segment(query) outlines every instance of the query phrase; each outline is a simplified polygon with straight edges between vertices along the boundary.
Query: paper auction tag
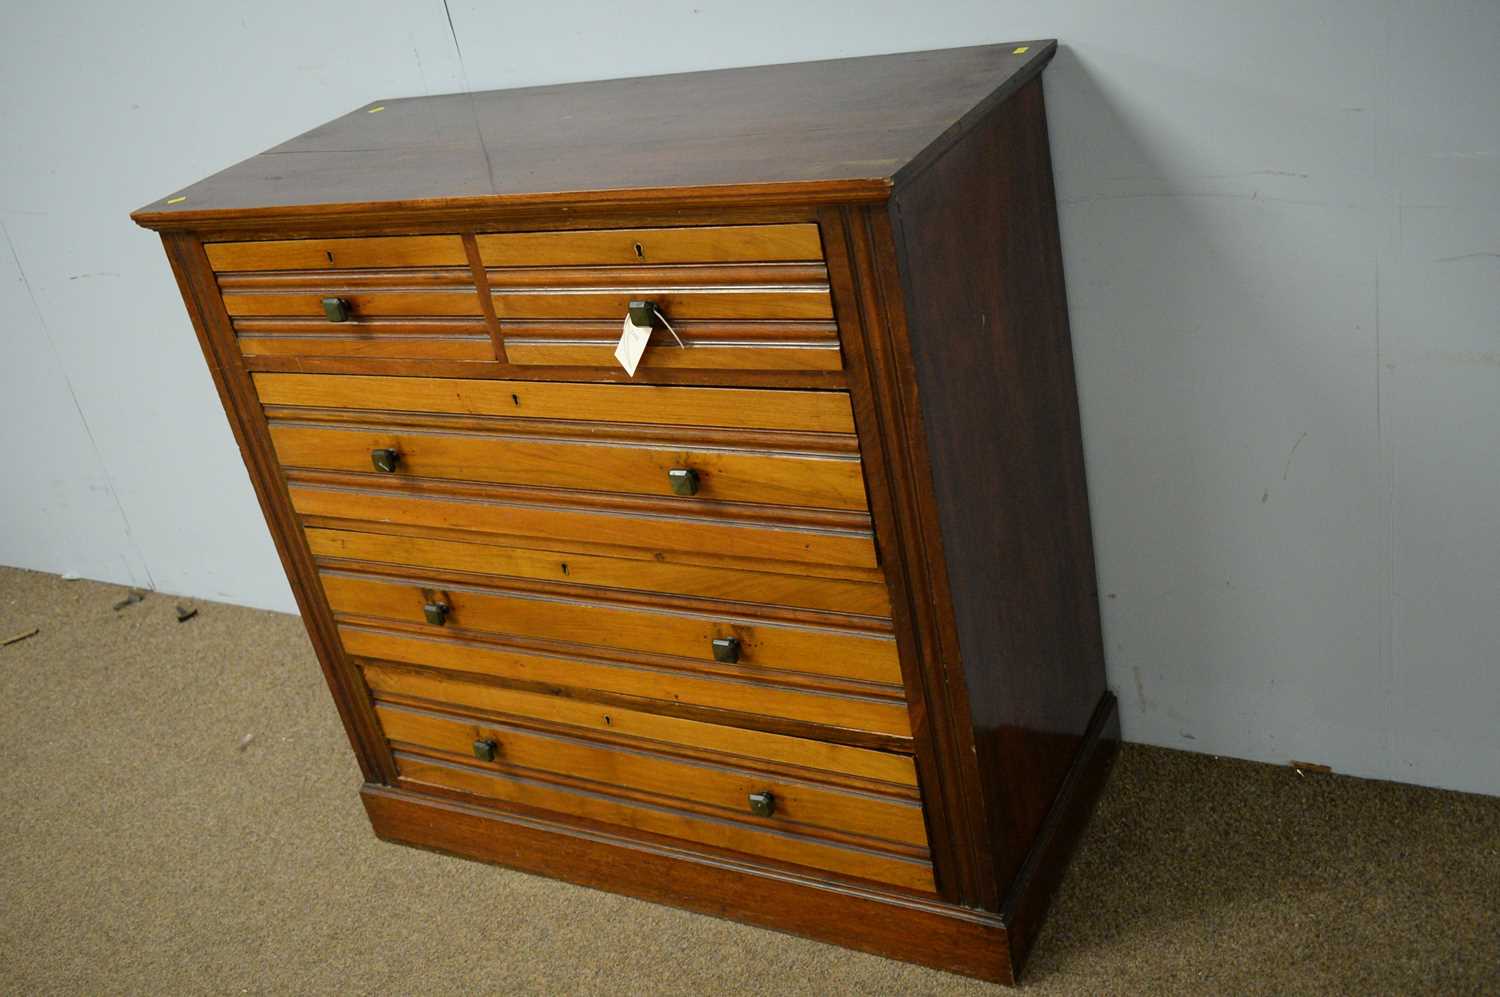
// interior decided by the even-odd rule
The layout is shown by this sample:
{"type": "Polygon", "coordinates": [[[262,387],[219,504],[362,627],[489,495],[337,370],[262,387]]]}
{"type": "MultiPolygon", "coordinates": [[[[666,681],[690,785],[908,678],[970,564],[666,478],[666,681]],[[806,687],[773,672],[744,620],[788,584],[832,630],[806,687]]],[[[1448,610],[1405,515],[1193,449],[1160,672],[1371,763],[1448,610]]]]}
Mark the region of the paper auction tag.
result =
{"type": "Polygon", "coordinates": [[[615,357],[629,376],[633,377],[651,337],[652,327],[642,327],[637,325],[627,316],[623,324],[621,337],[614,353],[615,357]]]}

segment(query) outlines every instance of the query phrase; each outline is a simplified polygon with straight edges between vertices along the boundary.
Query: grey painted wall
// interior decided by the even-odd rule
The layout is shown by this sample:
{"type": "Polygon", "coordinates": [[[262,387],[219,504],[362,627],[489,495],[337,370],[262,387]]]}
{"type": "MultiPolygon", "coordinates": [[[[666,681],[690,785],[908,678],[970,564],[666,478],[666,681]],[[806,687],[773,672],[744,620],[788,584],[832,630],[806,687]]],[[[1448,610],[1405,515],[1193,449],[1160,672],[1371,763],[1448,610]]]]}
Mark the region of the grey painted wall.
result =
{"type": "Polygon", "coordinates": [[[287,610],[292,602],[158,244],[125,218],[138,205],[374,98],[1057,36],[1065,46],[1046,78],[1111,673],[1129,739],[1277,762],[1301,758],[1357,774],[1500,794],[1500,3],[1092,3],[564,3],[516,5],[368,2],[143,3],[8,5],[0,16],[0,308],[5,362],[0,367],[0,562],[287,610]]]}

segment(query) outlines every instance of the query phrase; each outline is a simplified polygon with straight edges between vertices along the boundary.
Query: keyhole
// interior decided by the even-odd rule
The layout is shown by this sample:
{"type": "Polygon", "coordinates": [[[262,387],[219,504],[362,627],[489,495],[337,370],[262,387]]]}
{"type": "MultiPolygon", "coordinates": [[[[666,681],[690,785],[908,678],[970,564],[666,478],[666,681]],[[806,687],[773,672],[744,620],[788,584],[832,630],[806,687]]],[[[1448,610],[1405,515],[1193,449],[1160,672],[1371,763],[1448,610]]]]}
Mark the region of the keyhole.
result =
{"type": "Polygon", "coordinates": [[[520,405],[520,401],[518,395],[519,394],[512,394],[513,404],[518,407],[520,405]]]}
{"type": "Polygon", "coordinates": [[[334,261],[334,254],[330,251],[325,251],[327,260],[331,265],[334,261]]]}
{"type": "Polygon", "coordinates": [[[561,571],[566,576],[569,572],[569,568],[568,564],[564,562],[560,564],[561,571]]]}
{"type": "Polygon", "coordinates": [[[641,243],[638,242],[634,244],[634,251],[637,257],[643,259],[644,257],[644,251],[641,243]]]}
{"type": "Polygon", "coordinates": [[[611,716],[607,715],[603,715],[603,721],[607,726],[612,724],[611,716]]]}

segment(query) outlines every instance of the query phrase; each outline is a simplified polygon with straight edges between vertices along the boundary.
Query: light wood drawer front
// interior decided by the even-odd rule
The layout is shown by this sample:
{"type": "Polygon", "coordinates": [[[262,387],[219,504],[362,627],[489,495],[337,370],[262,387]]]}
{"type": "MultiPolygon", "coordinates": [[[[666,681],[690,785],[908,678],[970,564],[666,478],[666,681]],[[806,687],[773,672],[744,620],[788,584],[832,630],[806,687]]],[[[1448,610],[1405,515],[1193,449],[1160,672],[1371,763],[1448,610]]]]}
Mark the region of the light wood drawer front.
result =
{"type": "Polygon", "coordinates": [[[307,292],[252,291],[225,292],[223,296],[226,309],[232,317],[270,316],[285,317],[309,317],[319,320],[317,327],[325,327],[332,332],[341,332],[356,326],[361,319],[400,316],[469,316],[481,318],[483,314],[479,298],[472,288],[367,290],[340,287],[331,281],[330,286],[307,292]],[[339,322],[330,321],[326,317],[323,300],[332,297],[346,301],[351,319],[339,322]]]}
{"type": "Polygon", "coordinates": [[[307,525],[358,528],[360,523],[417,530],[442,531],[447,537],[551,549],[589,549],[595,547],[620,547],[664,553],[705,554],[718,559],[790,562],[817,568],[874,569],[877,565],[873,536],[868,530],[775,526],[625,512],[554,508],[511,501],[406,494],[401,492],[292,483],[288,490],[296,512],[317,521],[307,525]]]}
{"type": "Polygon", "coordinates": [[[253,380],[262,403],[272,405],[492,416],[520,419],[538,419],[843,434],[855,432],[849,395],[839,391],[797,391],[669,386],[597,384],[480,379],[272,373],[256,373],[253,380]]]}
{"type": "Polygon", "coordinates": [[[858,783],[885,784],[914,795],[917,784],[914,760],[907,755],[683,718],[465,679],[454,674],[367,662],[361,670],[368,686],[378,701],[414,703],[453,712],[493,715],[510,723],[554,725],[604,736],[629,738],[668,751],[710,753],[730,759],[745,759],[750,765],[797,772],[809,769],[825,781],[845,779],[858,783]]]}
{"type": "Polygon", "coordinates": [[[461,238],[457,235],[308,239],[211,243],[204,246],[211,266],[216,272],[388,268],[449,266],[468,266],[468,260],[461,238]]]}
{"type": "Polygon", "coordinates": [[[392,479],[429,478],[632,494],[673,498],[672,471],[691,473],[692,497],[700,500],[774,504],[802,507],[866,511],[867,505],[859,457],[777,452],[747,448],[673,446],[650,442],[591,442],[586,438],[546,439],[517,435],[443,432],[375,426],[339,427],[276,421],[270,427],[278,458],[285,467],[376,473],[371,453],[390,451],[398,455],[393,469],[382,474],[392,479]]]}
{"type": "Polygon", "coordinates": [[[613,590],[674,595],[883,618],[890,618],[890,603],[884,579],[875,571],[863,579],[824,578],[795,571],[779,572],[680,562],[654,556],[648,551],[617,551],[612,555],[537,550],[480,543],[330,529],[311,528],[305,531],[312,554],[323,564],[345,561],[470,573],[532,581],[563,583],[613,590]]]}
{"type": "Polygon", "coordinates": [[[891,884],[917,891],[932,892],[934,888],[931,865],[926,859],[898,856],[868,848],[836,843],[734,820],[727,820],[532,779],[524,779],[466,765],[459,765],[399,752],[395,758],[401,782],[420,787],[435,787],[515,805],[564,814],[603,824],[626,827],[634,830],[851,877],[891,884]]]}
{"type": "Polygon", "coordinates": [[[823,257],[818,227],[810,223],[785,224],[559,231],[483,234],[476,237],[480,257],[486,267],[535,266],[676,264],[802,261],[821,261],[823,257]]]}
{"type": "Polygon", "coordinates": [[[564,689],[581,698],[601,694],[630,698],[640,707],[680,714],[686,708],[782,719],[828,728],[830,740],[839,729],[905,740],[912,735],[905,699],[785,686],[743,677],[708,674],[520,650],[479,641],[435,638],[344,624],[338,627],[345,650],[355,657],[407,664],[498,679],[536,689],[564,689]]]}
{"type": "MultiPolygon", "coordinates": [[[[597,319],[624,322],[630,300],[650,299],[670,322],[679,319],[832,319],[832,303],[827,286],[764,288],[756,287],[719,287],[687,288],[644,285],[621,290],[606,289],[546,288],[493,292],[496,315],[502,320],[502,331],[509,337],[505,319],[597,319]]],[[[663,342],[673,342],[665,330],[659,335],[663,342]]]]}
{"type": "MultiPolygon", "coordinates": [[[[656,371],[711,371],[834,372],[844,369],[837,339],[804,339],[769,343],[736,339],[734,329],[726,329],[716,338],[698,334],[702,326],[690,326],[678,329],[690,348],[680,349],[664,330],[657,330],[637,369],[637,377],[645,377],[656,371]]],[[[517,331],[511,323],[505,341],[509,363],[525,366],[608,368],[616,364],[614,353],[618,339],[619,323],[582,324],[572,329],[547,329],[533,337],[517,331]],[[615,326],[616,338],[609,339],[605,325],[615,326]]]]}
{"type": "Polygon", "coordinates": [[[320,580],[335,614],[424,625],[424,606],[432,602],[448,606],[443,627],[692,659],[711,664],[733,664],[752,673],[785,671],[888,684],[900,688],[901,676],[894,640],[889,636],[710,615],[610,605],[418,582],[405,582],[325,571],[320,580]],[[715,661],[714,640],[734,640],[733,661],[715,661]]]}
{"type": "Polygon", "coordinates": [[[816,781],[812,773],[801,778],[757,768],[750,760],[702,754],[689,757],[664,753],[643,742],[597,742],[584,732],[544,731],[381,703],[376,710],[386,737],[400,748],[417,748],[455,756],[451,760],[522,777],[558,776],[600,785],[601,791],[625,790],[670,806],[697,805],[709,815],[742,820],[772,828],[832,831],[925,850],[927,839],[920,805],[911,793],[854,790],[816,781]],[[764,791],[772,795],[772,814],[762,817],[751,812],[748,797],[764,791]],[[494,760],[475,757],[476,744],[494,760]]]}

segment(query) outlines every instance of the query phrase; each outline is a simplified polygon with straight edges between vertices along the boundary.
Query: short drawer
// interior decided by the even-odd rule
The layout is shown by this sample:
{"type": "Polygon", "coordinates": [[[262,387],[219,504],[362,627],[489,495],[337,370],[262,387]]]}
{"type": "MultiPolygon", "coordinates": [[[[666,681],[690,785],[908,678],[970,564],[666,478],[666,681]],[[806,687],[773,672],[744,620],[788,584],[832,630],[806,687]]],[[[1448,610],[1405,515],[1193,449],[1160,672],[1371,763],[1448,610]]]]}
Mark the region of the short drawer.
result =
{"type": "Polygon", "coordinates": [[[446,235],[364,237],[222,242],[205,244],[204,249],[215,273],[280,271],[314,271],[424,267],[468,267],[468,258],[460,235],[446,235]]]}
{"type": "Polygon", "coordinates": [[[272,441],[282,466],[377,474],[390,479],[442,479],[716,501],[866,511],[867,505],[860,462],[856,454],[791,452],[724,441],[709,445],[616,435],[613,439],[599,439],[585,430],[519,426],[506,434],[426,428],[375,423],[358,425],[310,424],[277,418],[271,422],[272,441]]]}
{"type": "Polygon", "coordinates": [[[835,374],[843,369],[840,345],[817,226],[810,224],[519,233],[480,236],[478,240],[509,361],[515,365],[618,369],[613,354],[630,301],[650,301],[662,318],[635,376],[649,378],[654,371],[749,371],[835,374]]]}
{"type": "Polygon", "coordinates": [[[272,363],[288,358],[467,361],[496,363],[494,340],[459,236],[414,236],[220,243],[205,246],[216,275],[225,306],[245,357],[272,363]]]}
{"type": "Polygon", "coordinates": [[[918,797],[912,788],[867,784],[857,789],[812,771],[793,776],[788,770],[760,765],[753,759],[617,736],[601,741],[590,731],[566,728],[539,729],[498,720],[485,720],[415,707],[377,703],[377,714],[385,734],[398,750],[419,750],[499,772],[546,778],[562,777],[609,792],[624,791],[673,805],[697,807],[712,815],[749,821],[771,827],[833,832],[914,848],[926,848],[927,840],[918,797]],[[761,800],[761,814],[752,809],[750,796],[769,793],[769,801],[761,800]]]}
{"type": "Polygon", "coordinates": [[[823,253],[817,225],[809,222],[759,225],[704,226],[525,232],[482,234],[476,237],[479,255],[486,267],[598,266],[823,261],[823,253]]]}
{"type": "Polygon", "coordinates": [[[320,576],[329,604],[338,616],[425,626],[431,630],[474,631],[527,640],[542,640],[627,652],[676,657],[715,666],[732,665],[731,673],[799,673],[883,684],[899,689],[902,680],[894,639],[886,634],[782,623],[719,614],[693,613],[510,592],[324,571],[320,576]]]}

